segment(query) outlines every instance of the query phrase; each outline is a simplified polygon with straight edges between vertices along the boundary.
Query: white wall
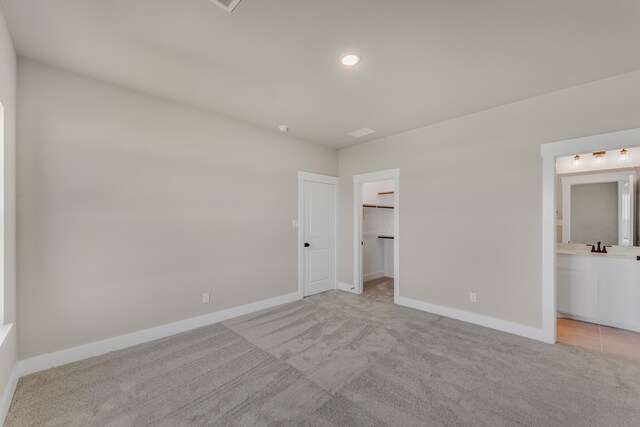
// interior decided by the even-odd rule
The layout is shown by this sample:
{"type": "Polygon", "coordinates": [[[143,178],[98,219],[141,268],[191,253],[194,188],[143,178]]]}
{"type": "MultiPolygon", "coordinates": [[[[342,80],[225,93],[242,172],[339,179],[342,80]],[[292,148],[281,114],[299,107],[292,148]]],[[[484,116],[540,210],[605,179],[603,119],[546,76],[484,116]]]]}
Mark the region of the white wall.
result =
{"type": "Polygon", "coordinates": [[[378,238],[384,228],[385,216],[385,209],[364,208],[363,213],[362,232],[363,250],[362,254],[363,260],[363,277],[364,281],[375,279],[384,275],[384,241],[378,238]]]}
{"type": "Polygon", "coordinates": [[[384,277],[395,278],[394,255],[394,241],[389,239],[384,239],[384,258],[383,262],[384,266],[384,277]]]}
{"type": "Polygon", "coordinates": [[[392,195],[379,195],[379,193],[394,191],[393,186],[393,180],[387,180],[385,181],[380,181],[363,183],[362,190],[362,196],[363,204],[391,206],[393,203],[392,195]]]}
{"type": "Polygon", "coordinates": [[[11,372],[17,359],[17,346],[15,328],[6,326],[16,323],[16,276],[15,267],[16,259],[15,226],[16,222],[15,189],[15,132],[16,110],[16,55],[4,17],[0,8],[0,102],[4,107],[4,145],[3,149],[4,165],[3,189],[4,197],[4,223],[0,224],[3,228],[4,240],[3,254],[0,258],[3,268],[3,283],[0,289],[1,294],[2,313],[0,325],[0,396],[7,386],[11,372]]]}
{"type": "Polygon", "coordinates": [[[19,338],[21,359],[158,325],[297,291],[297,230],[290,225],[297,216],[297,170],[337,176],[337,151],[276,132],[270,132],[205,112],[21,59],[19,63],[18,105],[19,163],[19,338]],[[211,292],[211,303],[201,304],[201,293],[211,292]]]}
{"type": "Polygon", "coordinates": [[[339,154],[341,184],[339,260],[340,282],[353,283],[353,175],[399,167],[401,202],[400,227],[400,296],[534,327],[541,327],[541,220],[542,179],[540,147],[543,143],[624,129],[640,127],[640,70],[414,130],[361,145],[341,150],[339,154]],[[477,292],[477,303],[469,302],[468,292],[477,292]]]}

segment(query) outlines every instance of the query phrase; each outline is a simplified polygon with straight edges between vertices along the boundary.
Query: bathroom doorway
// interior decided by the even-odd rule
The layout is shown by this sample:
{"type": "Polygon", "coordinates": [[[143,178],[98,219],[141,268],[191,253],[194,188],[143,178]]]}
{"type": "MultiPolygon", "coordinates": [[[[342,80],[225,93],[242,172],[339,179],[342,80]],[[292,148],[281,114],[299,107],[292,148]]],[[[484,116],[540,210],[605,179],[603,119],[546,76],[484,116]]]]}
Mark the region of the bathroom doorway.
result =
{"type": "Polygon", "coordinates": [[[355,291],[368,297],[384,300],[395,301],[399,292],[399,171],[395,169],[354,176],[354,285],[355,291]]]}
{"type": "Polygon", "coordinates": [[[586,348],[595,351],[640,359],[640,286],[640,236],[637,229],[640,216],[638,191],[640,174],[640,150],[637,146],[640,129],[582,138],[543,145],[543,328],[545,340],[586,348]]]}
{"type": "Polygon", "coordinates": [[[638,178],[640,174],[640,148],[623,148],[616,150],[577,153],[572,156],[559,157],[556,163],[557,261],[557,342],[640,359],[640,259],[640,239],[637,232],[638,212],[637,200],[638,178]]]}

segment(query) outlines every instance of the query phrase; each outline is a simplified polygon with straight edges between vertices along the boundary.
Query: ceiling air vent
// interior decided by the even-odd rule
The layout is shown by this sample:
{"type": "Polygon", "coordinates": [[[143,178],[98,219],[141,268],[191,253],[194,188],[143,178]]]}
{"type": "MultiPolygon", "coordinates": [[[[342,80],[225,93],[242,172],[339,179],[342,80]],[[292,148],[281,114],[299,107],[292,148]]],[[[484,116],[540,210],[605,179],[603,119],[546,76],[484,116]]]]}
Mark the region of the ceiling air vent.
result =
{"type": "Polygon", "coordinates": [[[230,13],[231,13],[241,0],[209,0],[213,3],[217,5],[226,11],[230,13]]]}
{"type": "Polygon", "coordinates": [[[358,130],[348,133],[347,135],[357,138],[358,138],[372,134],[376,132],[375,130],[368,128],[365,128],[358,130]]]}

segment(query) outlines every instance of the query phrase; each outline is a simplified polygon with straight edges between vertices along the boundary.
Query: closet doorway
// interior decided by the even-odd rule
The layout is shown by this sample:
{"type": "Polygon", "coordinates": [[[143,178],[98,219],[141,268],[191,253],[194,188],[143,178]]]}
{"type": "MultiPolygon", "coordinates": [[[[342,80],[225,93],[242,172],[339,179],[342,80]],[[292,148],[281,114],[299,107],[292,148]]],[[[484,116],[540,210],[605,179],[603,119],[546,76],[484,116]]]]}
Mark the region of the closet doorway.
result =
{"type": "Polygon", "coordinates": [[[354,286],[357,293],[361,294],[365,292],[376,294],[383,298],[389,298],[392,291],[394,304],[399,293],[399,169],[394,169],[354,176],[354,286]]]}

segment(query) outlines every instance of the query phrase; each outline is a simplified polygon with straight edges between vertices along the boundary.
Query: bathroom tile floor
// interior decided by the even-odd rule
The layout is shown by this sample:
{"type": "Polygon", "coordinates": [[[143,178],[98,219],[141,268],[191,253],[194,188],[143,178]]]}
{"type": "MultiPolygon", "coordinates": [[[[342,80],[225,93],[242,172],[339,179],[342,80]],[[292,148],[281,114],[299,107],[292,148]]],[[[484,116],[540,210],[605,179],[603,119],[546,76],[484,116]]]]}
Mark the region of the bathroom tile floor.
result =
{"type": "Polygon", "coordinates": [[[569,319],[563,318],[557,318],[557,336],[558,342],[590,349],[605,353],[610,353],[640,359],[640,333],[569,319]]]}

